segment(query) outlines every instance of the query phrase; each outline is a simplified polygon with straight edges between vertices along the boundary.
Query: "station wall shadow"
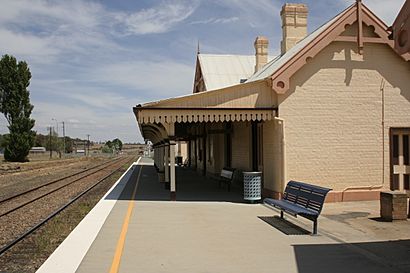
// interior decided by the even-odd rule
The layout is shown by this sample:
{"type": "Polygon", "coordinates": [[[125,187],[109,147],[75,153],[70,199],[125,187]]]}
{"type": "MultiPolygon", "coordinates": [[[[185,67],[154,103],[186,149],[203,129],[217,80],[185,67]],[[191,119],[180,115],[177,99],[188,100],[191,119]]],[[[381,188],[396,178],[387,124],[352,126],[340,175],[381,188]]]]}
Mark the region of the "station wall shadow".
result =
{"type": "Polygon", "coordinates": [[[399,240],[395,241],[371,242],[347,244],[331,244],[309,245],[293,245],[298,271],[300,273],[315,273],[322,272],[343,273],[347,272],[352,273],[364,273],[362,272],[383,273],[410,272],[410,240],[399,240]]]}

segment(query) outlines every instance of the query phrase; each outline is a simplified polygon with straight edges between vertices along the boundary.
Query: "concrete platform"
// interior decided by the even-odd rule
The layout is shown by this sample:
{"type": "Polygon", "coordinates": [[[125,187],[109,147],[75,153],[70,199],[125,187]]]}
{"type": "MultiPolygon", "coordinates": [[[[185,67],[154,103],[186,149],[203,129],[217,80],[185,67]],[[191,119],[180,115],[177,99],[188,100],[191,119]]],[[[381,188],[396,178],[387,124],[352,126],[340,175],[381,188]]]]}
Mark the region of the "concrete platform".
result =
{"type": "Polygon", "coordinates": [[[156,272],[297,272],[301,273],[322,272],[410,272],[410,221],[405,221],[390,223],[378,221],[379,202],[359,202],[326,204],[319,220],[319,236],[310,236],[312,222],[302,219],[289,217],[285,221],[272,216],[279,214],[261,204],[249,204],[241,203],[241,194],[237,191],[228,192],[224,189],[219,189],[216,182],[202,177],[190,170],[181,169],[177,170],[177,202],[169,202],[169,193],[158,180],[153,166],[150,160],[142,159],[128,170],[125,174],[42,266],[37,272],[156,272]]]}

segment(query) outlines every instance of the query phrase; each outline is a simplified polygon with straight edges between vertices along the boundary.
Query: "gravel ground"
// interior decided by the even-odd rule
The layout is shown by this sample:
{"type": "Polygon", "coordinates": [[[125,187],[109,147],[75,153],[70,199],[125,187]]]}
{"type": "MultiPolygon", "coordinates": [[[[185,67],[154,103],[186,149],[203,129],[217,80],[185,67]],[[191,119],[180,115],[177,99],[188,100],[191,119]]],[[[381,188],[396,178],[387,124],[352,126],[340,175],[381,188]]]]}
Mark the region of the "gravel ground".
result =
{"type": "Polygon", "coordinates": [[[110,159],[106,157],[92,157],[88,158],[78,159],[74,161],[65,162],[61,165],[56,166],[44,167],[28,171],[16,173],[0,175],[0,200],[12,195],[45,183],[52,180],[72,174],[97,165],[110,159]]]}
{"type": "MultiPolygon", "coordinates": [[[[55,192],[7,215],[0,217],[0,247],[11,241],[12,238],[15,238],[40,221],[74,197],[100,179],[104,177],[113,170],[124,164],[125,160],[129,160],[131,158],[127,157],[102,170],[55,192]]],[[[12,207],[9,203],[8,208],[12,207]]]]}
{"type": "Polygon", "coordinates": [[[88,213],[119,177],[128,167],[130,163],[129,161],[120,171],[113,175],[98,186],[92,190],[46,224],[30,236],[19,243],[6,253],[0,257],[0,273],[35,272],[48,257],[68,235],[83,218],[88,213]]]}
{"type": "Polygon", "coordinates": [[[0,160],[0,174],[10,174],[21,173],[29,171],[52,167],[56,167],[62,165],[82,160],[87,160],[84,156],[82,157],[77,157],[63,158],[61,159],[57,158],[53,159],[49,159],[45,157],[40,160],[32,160],[28,162],[8,162],[0,160]]]}
{"type": "MultiPolygon", "coordinates": [[[[64,175],[60,181],[56,180],[45,180],[40,184],[45,186],[33,191],[17,197],[5,202],[0,203],[0,217],[2,217],[2,214],[16,207],[44,194],[46,194],[53,190],[57,190],[62,187],[71,183],[82,183],[77,181],[95,172],[99,172],[101,168],[106,168],[113,164],[119,160],[123,160],[120,158],[113,159],[115,160],[106,161],[101,164],[95,166],[95,168],[89,167],[91,168],[81,169],[79,173],[75,172],[73,176],[71,176],[64,179],[64,175]],[[47,184],[51,182],[55,182],[48,186],[47,184]]],[[[14,195],[20,192],[25,192],[23,191],[15,191],[13,192],[9,191],[14,195]]],[[[32,188],[24,188],[24,190],[28,190],[32,188]]]]}

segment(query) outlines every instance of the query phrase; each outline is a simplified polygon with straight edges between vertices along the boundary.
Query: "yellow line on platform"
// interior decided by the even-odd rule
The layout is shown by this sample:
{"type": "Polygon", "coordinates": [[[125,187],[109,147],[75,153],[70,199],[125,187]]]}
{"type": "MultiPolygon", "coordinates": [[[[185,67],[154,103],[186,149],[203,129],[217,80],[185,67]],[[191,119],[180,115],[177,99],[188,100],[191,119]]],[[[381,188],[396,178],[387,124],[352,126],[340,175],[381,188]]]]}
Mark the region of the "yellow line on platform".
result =
{"type": "Polygon", "coordinates": [[[119,239],[118,240],[114,257],[112,263],[110,271],[110,273],[118,273],[121,260],[121,259],[127,233],[130,220],[134,206],[134,202],[136,194],[136,192],[139,180],[143,166],[141,165],[140,164],[140,169],[137,178],[136,183],[134,187],[131,200],[129,201],[128,208],[122,227],[119,239]]]}

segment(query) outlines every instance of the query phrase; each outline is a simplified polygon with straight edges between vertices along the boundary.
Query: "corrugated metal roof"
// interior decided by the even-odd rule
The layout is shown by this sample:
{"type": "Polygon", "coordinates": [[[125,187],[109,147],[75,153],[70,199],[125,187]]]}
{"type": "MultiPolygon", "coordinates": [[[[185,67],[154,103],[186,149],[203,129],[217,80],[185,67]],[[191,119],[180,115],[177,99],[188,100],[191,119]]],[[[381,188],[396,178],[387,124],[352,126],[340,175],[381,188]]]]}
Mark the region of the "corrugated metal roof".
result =
{"type": "Polygon", "coordinates": [[[284,54],[272,60],[256,73],[249,78],[247,82],[251,82],[265,79],[272,75],[273,73],[288,61],[318,36],[325,30],[335,22],[347,9],[352,8],[350,6],[342,12],[307,36],[299,42],[284,54]]]}
{"type": "Polygon", "coordinates": [[[255,60],[255,55],[227,55],[205,54],[199,54],[198,56],[204,81],[207,91],[212,90],[219,89],[230,86],[239,84],[242,79],[248,79],[254,74],[255,60]]]}

